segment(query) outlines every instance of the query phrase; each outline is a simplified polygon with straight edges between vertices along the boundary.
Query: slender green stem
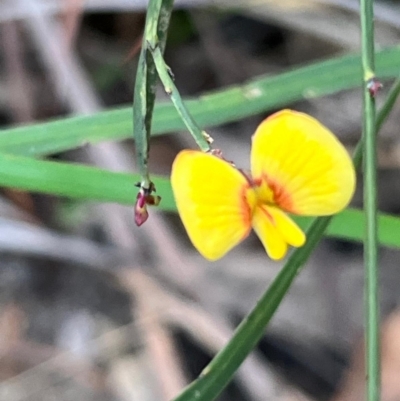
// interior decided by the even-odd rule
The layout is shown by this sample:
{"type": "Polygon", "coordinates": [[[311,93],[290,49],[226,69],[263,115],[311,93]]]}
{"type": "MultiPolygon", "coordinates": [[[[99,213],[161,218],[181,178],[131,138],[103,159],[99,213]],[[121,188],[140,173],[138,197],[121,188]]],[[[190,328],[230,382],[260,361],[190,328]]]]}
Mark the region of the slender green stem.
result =
{"type": "Polygon", "coordinates": [[[376,177],[377,159],[376,136],[375,96],[377,89],[377,83],[375,75],[374,33],[373,16],[373,0],[360,0],[361,41],[362,51],[363,91],[363,130],[364,152],[364,205],[366,216],[366,237],[364,249],[365,269],[365,316],[366,350],[365,356],[366,360],[367,396],[368,401],[378,401],[380,397],[380,352],[379,329],[379,312],[377,252],[378,248],[377,229],[377,194],[376,177]]]}
{"type": "Polygon", "coordinates": [[[191,134],[202,151],[209,151],[212,140],[210,136],[204,131],[199,128],[183,101],[176,87],[172,78],[172,73],[169,68],[165,63],[160,49],[158,45],[150,44],[149,48],[152,52],[155,65],[159,76],[166,92],[170,96],[175,107],[185,124],[191,134]]]}
{"type": "Polygon", "coordinates": [[[182,392],[174,401],[211,401],[215,399],[229,382],[241,363],[256,345],[264,333],[265,328],[297,275],[301,267],[306,261],[330,222],[331,217],[316,218],[307,233],[307,241],[304,247],[293,252],[285,266],[248,316],[240,324],[229,342],[214,358],[197,379],[182,392]]]}
{"type": "MultiPolygon", "coordinates": [[[[285,265],[274,281],[261,298],[256,306],[238,327],[229,343],[221,350],[204,370],[198,379],[189,385],[174,401],[211,401],[216,398],[228,383],[242,362],[255,346],[264,333],[266,326],[274,314],[294,279],[323,235],[332,217],[321,217],[315,219],[307,231],[307,242],[305,246],[294,251],[285,265]]],[[[376,133],[380,129],[393,107],[396,99],[400,92],[400,77],[394,84],[384,104],[377,117],[376,133]]],[[[352,157],[356,170],[360,169],[362,160],[363,141],[361,138],[352,157]]]]}
{"type": "Polygon", "coordinates": [[[168,28],[173,5],[173,0],[150,0],[146,17],[145,29],[135,82],[133,106],[134,135],[136,147],[136,154],[137,162],[142,179],[141,187],[146,189],[150,188],[150,180],[148,170],[149,145],[151,132],[151,125],[155,99],[155,94],[157,79],[157,75],[154,63],[146,45],[150,42],[157,42],[162,53],[165,48],[168,28]]]}
{"type": "Polygon", "coordinates": [[[148,94],[146,88],[147,66],[145,53],[142,51],[139,59],[134,91],[133,116],[133,122],[134,130],[133,134],[135,139],[136,160],[141,176],[143,186],[149,189],[150,183],[150,179],[148,173],[148,157],[149,153],[148,140],[148,134],[151,122],[149,118],[146,118],[147,114],[147,100],[148,94]]]}

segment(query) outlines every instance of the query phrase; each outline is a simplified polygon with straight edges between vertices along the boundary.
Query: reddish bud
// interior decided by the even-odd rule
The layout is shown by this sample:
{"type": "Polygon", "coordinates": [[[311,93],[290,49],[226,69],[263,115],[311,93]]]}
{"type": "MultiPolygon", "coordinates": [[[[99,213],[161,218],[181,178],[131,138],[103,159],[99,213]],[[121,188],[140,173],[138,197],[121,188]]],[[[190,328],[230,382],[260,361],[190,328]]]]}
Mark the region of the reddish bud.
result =
{"type": "Polygon", "coordinates": [[[383,86],[381,82],[375,78],[373,78],[369,80],[367,84],[367,88],[369,92],[371,97],[375,98],[378,92],[381,90],[383,86]]]}
{"type": "Polygon", "coordinates": [[[140,189],[137,195],[135,206],[134,208],[135,222],[137,226],[141,226],[144,222],[145,223],[149,216],[147,209],[147,205],[156,206],[160,203],[161,197],[156,195],[152,195],[152,192],[155,191],[155,187],[152,182],[148,188],[144,188],[140,186],[140,189]]]}
{"type": "Polygon", "coordinates": [[[137,226],[141,226],[148,218],[149,215],[147,210],[146,201],[146,197],[142,191],[143,190],[140,190],[137,196],[136,202],[134,210],[135,218],[135,222],[137,226]]]}

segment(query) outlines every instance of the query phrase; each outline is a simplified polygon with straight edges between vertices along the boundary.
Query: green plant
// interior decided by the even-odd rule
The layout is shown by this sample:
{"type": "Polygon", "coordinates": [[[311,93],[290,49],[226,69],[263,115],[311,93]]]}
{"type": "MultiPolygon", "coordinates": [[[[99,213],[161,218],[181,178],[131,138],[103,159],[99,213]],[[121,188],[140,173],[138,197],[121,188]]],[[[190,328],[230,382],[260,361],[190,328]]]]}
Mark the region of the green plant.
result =
{"type": "Polygon", "coordinates": [[[354,155],[354,163],[359,169],[364,153],[366,174],[365,199],[367,214],[350,208],[333,217],[296,219],[307,230],[308,244],[293,252],[284,267],[253,310],[238,328],[233,338],[205,369],[199,378],[179,395],[175,401],[212,400],[221,392],[241,363],[257,343],[297,274],[323,235],[327,235],[364,242],[363,224],[368,226],[366,245],[369,310],[368,326],[369,340],[369,401],[379,399],[379,371],[377,297],[377,271],[376,262],[377,238],[382,245],[400,248],[400,218],[376,213],[376,152],[375,135],[389,114],[400,91],[400,84],[398,79],[375,121],[374,100],[369,87],[375,75],[374,57],[376,56],[376,73],[383,79],[395,78],[398,74],[400,59],[400,47],[394,47],[375,53],[373,48],[372,21],[372,4],[370,0],[363,0],[362,17],[363,36],[362,67],[358,55],[339,57],[300,68],[272,77],[258,77],[243,85],[224,89],[197,99],[185,101],[181,99],[163,59],[167,28],[173,4],[173,0],[150,0],[135,89],[134,122],[132,126],[132,107],[105,111],[91,116],[63,118],[54,121],[3,130],[0,139],[0,185],[10,187],[80,199],[134,204],[136,196],[134,182],[141,181],[141,189],[151,192],[150,182],[154,183],[163,198],[159,208],[172,213],[176,210],[168,178],[148,176],[147,162],[150,136],[166,134],[187,127],[201,148],[207,151],[210,139],[202,128],[224,123],[282,106],[289,102],[307,97],[315,98],[360,85],[360,76],[363,76],[365,150],[360,145],[354,155]],[[133,130],[140,170],[139,175],[115,173],[91,167],[36,159],[50,154],[105,140],[122,140],[130,137],[133,130]],[[174,104],[164,103],[155,104],[154,95],[156,80],[159,75],[174,104]]]}

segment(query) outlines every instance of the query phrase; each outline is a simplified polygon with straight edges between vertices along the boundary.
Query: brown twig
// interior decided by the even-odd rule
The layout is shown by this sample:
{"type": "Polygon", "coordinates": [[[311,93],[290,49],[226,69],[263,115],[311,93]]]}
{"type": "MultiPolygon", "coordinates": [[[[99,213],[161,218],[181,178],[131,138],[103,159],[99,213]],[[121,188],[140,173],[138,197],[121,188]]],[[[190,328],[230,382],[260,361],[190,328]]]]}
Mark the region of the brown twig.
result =
{"type": "Polygon", "coordinates": [[[7,78],[7,84],[8,88],[10,109],[13,116],[13,120],[19,123],[32,121],[34,112],[32,98],[32,93],[27,76],[22,57],[23,47],[23,43],[20,39],[19,28],[16,22],[8,22],[1,25],[1,30],[7,78]]]}
{"type": "Polygon", "coordinates": [[[132,270],[128,270],[123,273],[124,280],[122,280],[124,287],[130,291],[135,301],[133,307],[137,313],[138,319],[142,322],[141,329],[145,342],[147,351],[150,356],[152,365],[157,376],[161,391],[162,397],[166,401],[176,396],[187,383],[185,376],[182,371],[179,361],[171,336],[166,327],[161,324],[163,311],[159,307],[159,303],[158,294],[152,294],[148,292],[148,281],[146,277],[143,273],[132,270]]]}
{"type": "Polygon", "coordinates": [[[82,18],[84,10],[84,0],[64,0],[64,5],[63,22],[65,37],[65,47],[66,51],[71,51],[73,47],[79,28],[82,18]]]}
{"type": "MultiPolygon", "coordinates": [[[[165,325],[172,325],[181,328],[211,353],[215,353],[232,337],[233,329],[224,322],[213,318],[201,308],[188,301],[181,300],[163,290],[153,279],[143,273],[139,268],[134,271],[127,271],[119,273],[120,283],[133,293],[139,291],[146,297],[147,301],[153,304],[152,308],[162,319],[165,325]]],[[[257,353],[253,353],[246,361],[238,372],[239,380],[251,399],[259,401],[276,400],[287,394],[288,390],[275,373],[268,369],[265,363],[257,353]]],[[[292,388],[289,393],[297,393],[292,388]]]]}

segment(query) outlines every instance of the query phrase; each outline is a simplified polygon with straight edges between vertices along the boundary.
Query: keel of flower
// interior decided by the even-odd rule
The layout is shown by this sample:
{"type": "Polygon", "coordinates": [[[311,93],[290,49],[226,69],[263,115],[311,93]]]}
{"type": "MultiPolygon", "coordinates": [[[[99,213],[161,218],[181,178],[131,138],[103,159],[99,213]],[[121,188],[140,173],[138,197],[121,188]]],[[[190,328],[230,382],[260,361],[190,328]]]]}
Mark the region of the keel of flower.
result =
{"type": "Polygon", "coordinates": [[[137,195],[135,206],[134,208],[135,222],[137,226],[140,226],[146,222],[149,216],[147,209],[147,205],[156,206],[161,202],[161,196],[153,195],[152,192],[155,192],[155,187],[153,183],[150,184],[149,188],[144,188],[140,183],[136,185],[140,188],[140,189],[137,195]]]}
{"type": "Polygon", "coordinates": [[[265,206],[257,206],[253,214],[252,227],[260,239],[269,256],[274,260],[281,260],[285,255],[289,245],[296,247],[304,245],[306,238],[303,232],[289,216],[276,207],[263,205],[265,206]]]}
{"type": "Polygon", "coordinates": [[[260,239],[270,257],[275,260],[281,259],[287,254],[288,246],[301,247],[306,241],[304,233],[286,213],[313,216],[334,214],[345,208],[352,198],[355,187],[355,174],[352,162],[346,150],[331,132],[310,116],[289,110],[284,110],[269,117],[261,123],[253,137],[251,156],[251,174],[243,174],[230,163],[223,159],[212,154],[186,150],[179,153],[173,164],[171,182],[178,210],[189,237],[196,248],[206,259],[215,260],[221,257],[248,236],[252,227],[260,239]]]}

